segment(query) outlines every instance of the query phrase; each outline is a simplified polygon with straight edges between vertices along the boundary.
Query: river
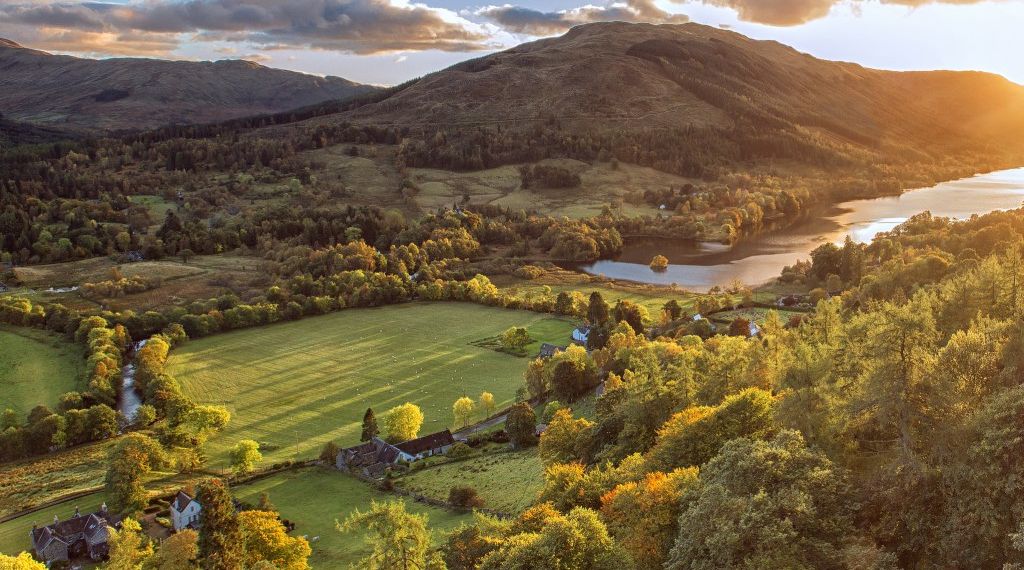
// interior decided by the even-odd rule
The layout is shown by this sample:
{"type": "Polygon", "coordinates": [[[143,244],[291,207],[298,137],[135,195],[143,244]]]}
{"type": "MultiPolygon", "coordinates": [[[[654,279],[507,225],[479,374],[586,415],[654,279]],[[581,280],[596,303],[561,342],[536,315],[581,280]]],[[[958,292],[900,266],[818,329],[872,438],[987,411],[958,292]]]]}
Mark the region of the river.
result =
{"type": "Polygon", "coordinates": [[[779,229],[764,231],[743,238],[732,246],[663,239],[644,239],[628,240],[621,254],[615,260],[602,260],[578,267],[585,272],[610,278],[657,284],[675,284],[702,293],[715,285],[727,285],[736,279],[750,286],[762,284],[778,276],[783,268],[807,257],[814,248],[828,240],[840,245],[848,235],[858,242],[868,243],[876,234],[890,229],[922,211],[931,211],[932,215],[963,219],[997,210],[1016,209],[1024,203],[1024,167],[979,175],[906,192],[899,196],[851,201],[818,209],[779,229]],[[671,263],[665,272],[654,272],[647,266],[655,254],[665,255],[671,263]]]}
{"type": "Polygon", "coordinates": [[[134,420],[139,406],[143,403],[141,394],[135,387],[135,376],[136,370],[135,357],[137,350],[143,347],[147,341],[146,339],[136,342],[131,350],[127,352],[126,356],[131,360],[122,366],[121,378],[122,382],[121,389],[118,400],[118,409],[125,417],[130,422],[134,420]]]}

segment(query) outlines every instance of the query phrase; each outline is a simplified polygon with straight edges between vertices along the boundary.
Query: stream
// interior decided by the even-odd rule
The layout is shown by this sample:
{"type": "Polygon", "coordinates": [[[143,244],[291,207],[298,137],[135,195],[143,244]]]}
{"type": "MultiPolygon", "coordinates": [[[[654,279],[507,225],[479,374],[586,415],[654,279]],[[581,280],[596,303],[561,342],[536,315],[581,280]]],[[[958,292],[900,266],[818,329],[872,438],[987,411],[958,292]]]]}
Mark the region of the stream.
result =
{"type": "Polygon", "coordinates": [[[133,421],[139,406],[143,403],[142,396],[135,388],[135,381],[136,365],[134,361],[137,351],[145,345],[147,341],[145,339],[135,343],[127,355],[130,361],[124,364],[122,368],[121,380],[122,384],[118,401],[118,409],[129,422],[133,421]]]}

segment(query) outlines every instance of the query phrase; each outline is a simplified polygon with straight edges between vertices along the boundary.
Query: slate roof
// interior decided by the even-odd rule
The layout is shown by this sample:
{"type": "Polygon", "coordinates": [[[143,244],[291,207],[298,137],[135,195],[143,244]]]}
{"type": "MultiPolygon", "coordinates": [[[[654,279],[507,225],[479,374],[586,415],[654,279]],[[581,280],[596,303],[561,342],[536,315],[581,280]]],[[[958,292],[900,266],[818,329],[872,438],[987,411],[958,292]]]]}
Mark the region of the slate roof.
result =
{"type": "Polygon", "coordinates": [[[179,513],[185,510],[189,503],[193,502],[193,498],[183,491],[179,490],[174,499],[172,505],[179,513]]]}
{"type": "Polygon", "coordinates": [[[57,540],[69,544],[84,538],[88,544],[93,545],[107,541],[107,526],[116,526],[120,521],[120,517],[101,510],[87,515],[76,515],[68,519],[39,528],[34,528],[31,532],[34,549],[40,553],[52,541],[57,540]]]}
{"type": "Polygon", "coordinates": [[[542,343],[540,348],[539,355],[542,358],[549,358],[553,356],[558,351],[564,351],[565,347],[555,345],[548,343],[542,343]]]}
{"type": "Polygon", "coordinates": [[[402,451],[411,455],[416,455],[422,452],[447,446],[453,445],[455,441],[449,429],[398,444],[395,446],[402,451]]]}

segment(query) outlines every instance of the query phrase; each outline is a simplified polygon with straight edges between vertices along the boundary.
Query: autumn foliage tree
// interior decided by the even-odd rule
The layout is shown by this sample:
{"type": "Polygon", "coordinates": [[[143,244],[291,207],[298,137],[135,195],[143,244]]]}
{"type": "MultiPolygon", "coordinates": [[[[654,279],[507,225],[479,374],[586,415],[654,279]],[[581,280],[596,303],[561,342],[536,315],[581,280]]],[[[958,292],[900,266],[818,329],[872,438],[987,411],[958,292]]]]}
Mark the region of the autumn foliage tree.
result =
{"type": "Polygon", "coordinates": [[[424,415],[418,406],[408,402],[390,409],[385,416],[384,423],[388,442],[401,442],[415,439],[423,423],[424,415]]]}

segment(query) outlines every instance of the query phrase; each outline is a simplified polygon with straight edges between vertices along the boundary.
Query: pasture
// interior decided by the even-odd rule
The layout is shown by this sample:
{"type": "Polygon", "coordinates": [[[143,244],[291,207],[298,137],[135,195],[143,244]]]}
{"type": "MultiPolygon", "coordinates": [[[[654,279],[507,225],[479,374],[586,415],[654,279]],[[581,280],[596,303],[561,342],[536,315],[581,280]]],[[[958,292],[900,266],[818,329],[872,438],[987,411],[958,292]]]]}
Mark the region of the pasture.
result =
{"type": "Polygon", "coordinates": [[[22,418],[36,405],[43,404],[54,407],[63,393],[81,389],[82,371],[84,364],[82,347],[48,332],[29,328],[0,325],[0,411],[11,408],[22,418]]]}
{"type": "MultiPolygon", "coordinates": [[[[321,537],[317,541],[311,542],[312,552],[309,562],[312,568],[347,568],[369,553],[361,533],[341,534],[335,527],[335,520],[343,520],[354,510],[368,510],[372,500],[381,501],[397,498],[386,494],[355,478],[335,470],[323,468],[308,468],[275,475],[232,488],[235,496],[242,501],[256,504],[261,493],[266,492],[281,516],[297,524],[293,536],[321,537]]],[[[472,515],[468,513],[456,513],[406,500],[407,510],[417,514],[428,514],[429,526],[434,532],[435,543],[440,541],[442,532],[453,529],[462,522],[472,522],[472,515]]]]}
{"type": "Polygon", "coordinates": [[[0,465],[0,518],[75,493],[95,489],[103,485],[109,451],[116,440],[88,444],[38,457],[0,465]]]}
{"type": "Polygon", "coordinates": [[[450,462],[412,472],[395,480],[395,486],[438,500],[447,500],[451,488],[456,485],[467,485],[475,488],[484,502],[484,507],[512,514],[520,513],[532,505],[544,485],[543,466],[535,448],[526,451],[510,452],[504,450],[504,445],[501,450],[491,449],[483,454],[466,460],[450,462]]]}
{"type": "Polygon", "coordinates": [[[451,404],[463,394],[476,399],[483,390],[493,393],[498,409],[512,403],[529,359],[476,346],[472,343],[494,336],[512,326],[525,326],[537,342],[567,343],[572,326],[571,322],[547,315],[460,303],[415,303],[377,308],[347,310],[320,317],[221,334],[189,342],[172,352],[166,369],[181,382],[185,394],[196,402],[225,405],[233,415],[228,427],[206,443],[211,467],[226,468],[229,449],[242,439],[254,439],[261,444],[265,464],[315,456],[324,443],[331,440],[344,447],[358,442],[362,417],[367,407],[373,407],[379,418],[390,408],[408,401],[420,406],[426,416],[421,435],[447,428],[453,423],[451,404]]]}

